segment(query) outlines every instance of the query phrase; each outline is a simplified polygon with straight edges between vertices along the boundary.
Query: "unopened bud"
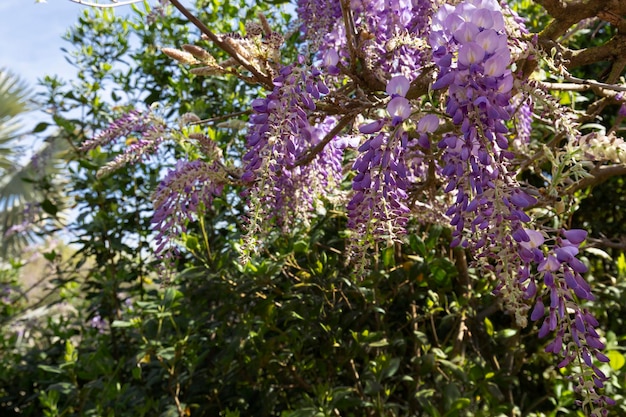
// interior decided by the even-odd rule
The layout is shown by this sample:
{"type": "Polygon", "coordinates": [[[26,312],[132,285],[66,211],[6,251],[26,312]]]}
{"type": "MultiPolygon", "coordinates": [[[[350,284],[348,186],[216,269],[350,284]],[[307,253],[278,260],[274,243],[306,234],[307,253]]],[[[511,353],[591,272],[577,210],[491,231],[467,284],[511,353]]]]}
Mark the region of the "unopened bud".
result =
{"type": "Polygon", "coordinates": [[[208,65],[212,65],[216,64],[215,58],[206,50],[196,45],[186,44],[182,46],[183,50],[189,53],[199,60],[203,63],[208,65]]]}
{"type": "Polygon", "coordinates": [[[196,64],[201,63],[193,55],[187,52],[179,50],[172,48],[162,48],[161,51],[171,58],[176,60],[182,63],[189,64],[196,64]]]}

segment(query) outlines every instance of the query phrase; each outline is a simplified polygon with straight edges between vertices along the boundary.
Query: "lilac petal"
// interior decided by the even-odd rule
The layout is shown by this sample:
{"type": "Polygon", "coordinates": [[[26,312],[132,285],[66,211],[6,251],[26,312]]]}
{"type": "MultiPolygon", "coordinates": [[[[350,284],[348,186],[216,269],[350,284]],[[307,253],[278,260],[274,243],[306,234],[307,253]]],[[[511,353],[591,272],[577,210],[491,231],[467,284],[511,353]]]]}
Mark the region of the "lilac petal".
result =
{"type": "Polygon", "coordinates": [[[505,73],[509,64],[510,58],[503,57],[495,55],[485,61],[484,68],[485,68],[484,73],[489,76],[495,77],[499,77],[505,73]]]}
{"type": "Polygon", "coordinates": [[[384,120],[378,120],[373,122],[359,127],[359,131],[364,134],[369,134],[377,132],[382,129],[382,128],[384,124],[384,120]]]}
{"type": "Polygon", "coordinates": [[[456,74],[453,72],[448,72],[442,76],[432,85],[432,89],[435,90],[447,87],[454,82],[455,76],[456,74]]]}
{"type": "Polygon", "coordinates": [[[329,49],[324,55],[323,60],[323,66],[326,67],[337,66],[337,65],[339,61],[339,56],[337,52],[333,49],[329,49]]]}
{"type": "Polygon", "coordinates": [[[482,62],[485,56],[485,51],[478,43],[474,42],[470,42],[463,45],[460,49],[458,53],[458,62],[463,65],[468,66],[482,62]]]}
{"type": "Polygon", "coordinates": [[[512,193],[510,197],[510,201],[514,204],[519,207],[524,208],[528,207],[536,203],[536,199],[530,196],[521,190],[516,192],[512,193]]]}
{"type": "Polygon", "coordinates": [[[586,335],[585,338],[586,341],[588,346],[592,348],[601,350],[605,347],[603,343],[597,338],[594,337],[590,335],[586,335]]]}
{"type": "Polygon", "coordinates": [[[571,362],[572,358],[571,356],[568,356],[562,360],[557,366],[559,369],[562,368],[566,366],[571,362]]]}
{"type": "Polygon", "coordinates": [[[537,289],[537,287],[534,279],[532,279],[528,285],[525,291],[525,296],[524,298],[528,299],[533,297],[536,293],[537,289]]]}
{"type": "Polygon", "coordinates": [[[587,268],[585,264],[577,258],[574,258],[569,261],[569,264],[574,271],[578,273],[583,273],[587,272],[587,268]]]}
{"type": "Polygon", "coordinates": [[[398,117],[402,120],[406,120],[411,114],[411,106],[409,100],[403,97],[397,96],[392,99],[387,105],[387,109],[389,113],[392,117],[398,117]]]}
{"type": "Polygon", "coordinates": [[[578,283],[576,281],[574,276],[569,269],[565,269],[564,274],[565,281],[568,287],[573,290],[577,288],[578,287],[578,283]]]}
{"type": "Polygon", "coordinates": [[[556,257],[552,255],[548,255],[544,261],[538,266],[538,270],[542,272],[544,271],[548,271],[552,272],[556,271],[560,268],[560,264],[556,257]]]}
{"type": "Polygon", "coordinates": [[[578,248],[571,246],[565,246],[567,247],[557,248],[555,251],[557,258],[560,262],[567,262],[571,261],[578,252],[578,248]]]}
{"type": "Polygon", "coordinates": [[[577,229],[573,229],[571,230],[567,230],[563,231],[563,235],[565,236],[567,240],[576,245],[580,244],[581,243],[585,240],[587,236],[587,232],[584,230],[577,229]]]}
{"type": "Polygon", "coordinates": [[[438,127],[440,122],[439,117],[433,114],[427,114],[419,120],[418,124],[417,129],[420,132],[428,133],[432,133],[436,131],[438,127]]]}
{"type": "Polygon", "coordinates": [[[408,79],[402,75],[391,78],[386,87],[386,91],[388,95],[393,97],[397,96],[404,97],[408,91],[410,87],[410,83],[408,79]]]}
{"type": "Polygon", "coordinates": [[[513,231],[512,236],[517,242],[529,242],[530,238],[526,233],[523,228],[520,227],[513,231]]]}
{"type": "Polygon", "coordinates": [[[575,325],[578,331],[582,332],[580,333],[585,333],[586,331],[582,316],[580,315],[582,314],[578,313],[575,316],[575,325]]]}
{"type": "Polygon", "coordinates": [[[549,320],[546,318],[543,323],[538,333],[538,337],[541,338],[545,337],[550,331],[549,326],[549,320]]]}
{"type": "Polygon", "coordinates": [[[543,317],[545,310],[545,308],[541,299],[538,299],[535,305],[531,314],[531,319],[532,321],[536,321],[542,317],[543,317]]]}

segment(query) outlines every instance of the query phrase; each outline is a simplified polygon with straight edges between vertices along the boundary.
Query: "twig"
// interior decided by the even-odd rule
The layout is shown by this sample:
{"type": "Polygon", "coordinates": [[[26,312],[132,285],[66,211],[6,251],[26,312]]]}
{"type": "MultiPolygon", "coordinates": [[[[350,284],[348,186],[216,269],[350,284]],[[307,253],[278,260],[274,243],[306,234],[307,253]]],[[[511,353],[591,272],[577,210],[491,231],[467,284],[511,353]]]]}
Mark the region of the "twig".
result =
{"type": "Polygon", "coordinates": [[[244,110],[246,111],[241,111],[232,113],[225,115],[217,116],[212,118],[204,119],[192,122],[189,122],[188,125],[197,125],[201,124],[218,122],[219,121],[228,119],[251,113],[251,110],[244,110]]]}
{"type": "Polygon", "coordinates": [[[341,0],[340,3],[344,22],[346,31],[346,39],[350,54],[350,73],[354,73],[356,69],[357,58],[356,41],[356,31],[354,26],[354,22],[351,13],[350,4],[350,0],[341,0]]]}
{"type": "Polygon", "coordinates": [[[615,249],[626,250],[626,237],[622,237],[618,240],[614,240],[604,237],[602,238],[587,238],[588,247],[593,247],[610,248],[615,249]]]}
{"type": "Polygon", "coordinates": [[[626,175],[626,164],[620,164],[618,165],[604,165],[596,167],[590,171],[591,177],[584,178],[567,188],[566,193],[571,194],[576,191],[600,184],[615,176],[626,175]]]}
{"type": "Polygon", "coordinates": [[[254,75],[257,82],[264,85],[267,89],[272,89],[273,86],[271,78],[260,72],[243,57],[230,45],[226,42],[223,41],[187,9],[177,0],[169,0],[171,4],[175,7],[192,23],[218,47],[228,54],[241,65],[254,75]]]}
{"type": "MultiPolygon", "coordinates": [[[[623,86],[614,84],[610,84],[604,83],[589,79],[583,79],[575,77],[567,74],[565,78],[573,83],[578,84],[583,86],[596,87],[603,89],[618,91],[626,91],[626,86],[623,86]]],[[[583,89],[579,91],[584,91],[583,89]]]]}
{"type": "Polygon", "coordinates": [[[356,117],[356,115],[360,113],[360,111],[354,111],[344,116],[335,126],[324,138],[322,141],[312,148],[301,158],[295,163],[294,167],[295,167],[307,164],[312,161],[335,136],[356,117]]]}

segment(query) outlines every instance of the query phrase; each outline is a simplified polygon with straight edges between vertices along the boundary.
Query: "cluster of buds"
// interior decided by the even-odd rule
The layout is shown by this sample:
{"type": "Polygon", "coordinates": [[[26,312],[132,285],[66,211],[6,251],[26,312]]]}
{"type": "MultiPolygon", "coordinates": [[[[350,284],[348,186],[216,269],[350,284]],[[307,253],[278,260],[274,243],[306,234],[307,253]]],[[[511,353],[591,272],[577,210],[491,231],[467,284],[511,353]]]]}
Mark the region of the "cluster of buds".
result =
{"type": "Polygon", "coordinates": [[[227,74],[239,75],[237,68],[244,63],[260,73],[272,77],[276,74],[280,60],[280,48],[284,41],[283,35],[272,30],[264,15],[259,14],[260,23],[250,22],[246,24],[246,34],[231,33],[216,35],[218,40],[229,47],[233,56],[219,63],[209,52],[200,46],[187,44],[182,46],[182,50],[171,48],[161,48],[162,52],[181,63],[198,66],[189,70],[193,74],[203,76],[209,76],[227,74]]]}

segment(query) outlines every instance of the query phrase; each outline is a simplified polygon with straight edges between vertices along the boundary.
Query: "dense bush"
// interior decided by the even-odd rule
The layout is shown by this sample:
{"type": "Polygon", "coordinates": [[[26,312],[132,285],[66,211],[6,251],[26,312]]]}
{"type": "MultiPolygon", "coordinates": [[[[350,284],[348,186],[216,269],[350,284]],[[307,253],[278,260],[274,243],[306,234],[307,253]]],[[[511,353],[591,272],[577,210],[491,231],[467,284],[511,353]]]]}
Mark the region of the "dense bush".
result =
{"type": "MultiPolygon", "coordinates": [[[[89,9],[66,37],[76,49],[70,54],[81,75],[72,85],[49,76],[44,103],[55,110],[54,125],[75,149],[64,177],[75,206],[64,236],[72,236],[72,257],[50,249],[44,255],[51,267],[52,296],[33,307],[22,297],[0,300],[0,404],[2,415],[59,416],[549,416],[603,413],[626,415],[622,387],[625,382],[623,349],[626,263],[620,222],[623,185],[624,62],[616,59],[623,36],[624,5],[605,5],[518,1],[502,8],[494,1],[448,2],[461,5],[440,8],[434,2],[298,1],[295,9],[273,0],[253,7],[244,2],[198,0],[195,9],[211,42],[205,42],[173,8],[133,8],[131,16],[117,17],[111,9],[89,9]],[[475,9],[480,23],[461,25],[475,9]],[[514,10],[528,18],[523,25],[514,10]]],[[[20,262],[12,262],[0,275],[6,288],[19,289],[20,262]]],[[[62,205],[47,198],[45,212],[54,217],[62,205]]]]}

